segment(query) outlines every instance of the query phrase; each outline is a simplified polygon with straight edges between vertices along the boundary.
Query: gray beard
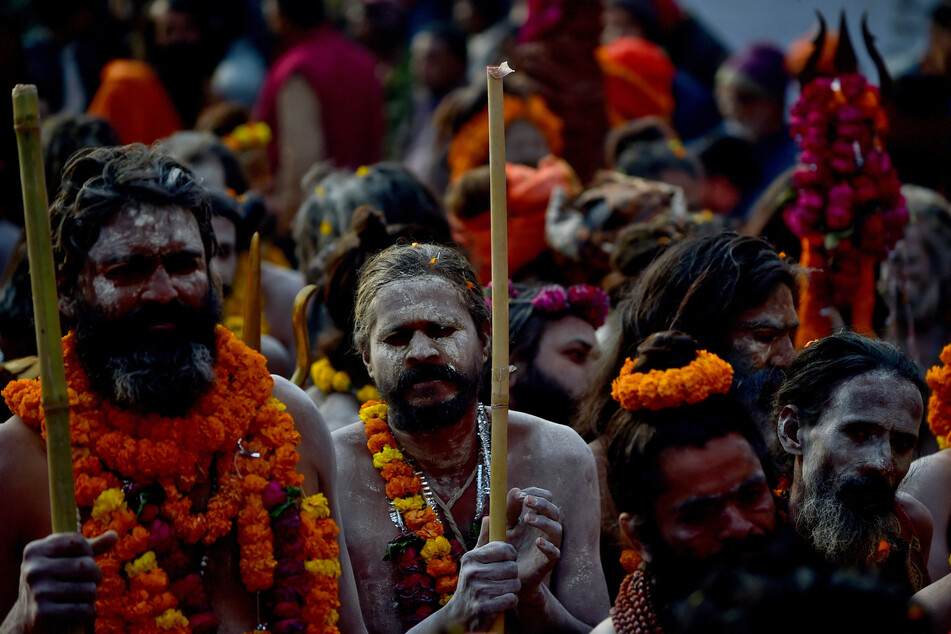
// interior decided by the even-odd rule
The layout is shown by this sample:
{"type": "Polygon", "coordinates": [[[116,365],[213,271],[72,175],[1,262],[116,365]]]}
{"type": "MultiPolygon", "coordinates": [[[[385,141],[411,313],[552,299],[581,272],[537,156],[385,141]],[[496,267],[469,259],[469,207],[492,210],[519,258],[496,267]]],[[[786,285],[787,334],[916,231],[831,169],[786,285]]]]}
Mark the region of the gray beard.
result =
{"type": "Polygon", "coordinates": [[[816,491],[807,485],[796,519],[796,528],[799,534],[809,539],[816,550],[825,556],[828,561],[842,565],[867,565],[874,562],[880,542],[890,537],[889,514],[867,516],[856,512],[835,497],[834,492],[816,491]]]}
{"type": "Polygon", "coordinates": [[[213,383],[215,378],[214,368],[215,360],[210,349],[202,343],[190,342],[173,351],[166,350],[160,362],[150,350],[137,350],[132,353],[109,358],[104,369],[111,382],[113,400],[118,404],[140,410],[166,412],[170,399],[173,403],[184,394],[188,394],[188,401],[193,402],[197,395],[196,389],[203,390],[213,383]],[[159,377],[158,367],[165,371],[159,377]]]}

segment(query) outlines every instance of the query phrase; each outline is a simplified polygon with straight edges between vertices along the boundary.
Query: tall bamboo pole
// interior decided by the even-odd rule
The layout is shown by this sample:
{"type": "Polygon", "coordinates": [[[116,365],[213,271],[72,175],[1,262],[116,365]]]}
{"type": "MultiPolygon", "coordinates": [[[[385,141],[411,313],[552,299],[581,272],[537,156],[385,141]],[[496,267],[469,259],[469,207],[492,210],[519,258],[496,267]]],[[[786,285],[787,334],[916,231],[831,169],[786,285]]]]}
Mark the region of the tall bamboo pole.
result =
{"type": "Polygon", "coordinates": [[[45,420],[52,528],[54,532],[77,532],[77,519],[69,423],[69,404],[63,358],[59,315],[40,134],[37,91],[35,85],[17,85],[13,90],[14,125],[17,141],[32,292],[37,345],[45,420]]]}
{"type": "Polygon", "coordinates": [[[242,342],[254,351],[261,351],[261,304],[260,295],[261,279],[260,238],[256,231],[252,237],[248,255],[249,261],[242,329],[242,342]]]}
{"type": "MultiPolygon", "coordinates": [[[[490,507],[489,537],[491,541],[505,541],[506,533],[507,459],[507,436],[509,393],[509,321],[508,298],[507,198],[505,165],[504,118],[501,80],[513,70],[504,62],[499,66],[487,66],[490,185],[491,276],[493,285],[492,324],[491,458],[490,507]]],[[[500,615],[492,627],[492,632],[502,632],[504,628],[504,615],[500,615]]]]}

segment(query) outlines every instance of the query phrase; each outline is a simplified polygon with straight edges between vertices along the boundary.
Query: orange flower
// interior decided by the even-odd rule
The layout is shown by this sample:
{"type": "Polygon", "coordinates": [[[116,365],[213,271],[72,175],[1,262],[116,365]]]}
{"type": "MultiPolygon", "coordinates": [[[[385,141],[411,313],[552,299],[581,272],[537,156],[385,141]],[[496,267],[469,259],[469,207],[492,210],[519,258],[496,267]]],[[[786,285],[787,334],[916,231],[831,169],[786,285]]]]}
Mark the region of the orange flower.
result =
{"type": "Polygon", "coordinates": [[[440,577],[436,579],[436,584],[435,588],[437,593],[445,595],[455,592],[458,582],[458,574],[452,574],[454,575],[440,577]]]}
{"type": "Polygon", "coordinates": [[[730,364],[715,355],[701,349],[694,360],[684,367],[665,370],[651,370],[645,373],[634,371],[635,360],[628,358],[623,365],[620,374],[612,383],[612,397],[626,409],[633,411],[643,409],[656,410],[701,402],[712,394],[726,394],[732,384],[733,370],[730,364]]]}
{"type": "Polygon", "coordinates": [[[426,570],[428,574],[434,577],[440,577],[454,574],[458,569],[457,565],[449,556],[432,558],[427,564],[426,570]]]}

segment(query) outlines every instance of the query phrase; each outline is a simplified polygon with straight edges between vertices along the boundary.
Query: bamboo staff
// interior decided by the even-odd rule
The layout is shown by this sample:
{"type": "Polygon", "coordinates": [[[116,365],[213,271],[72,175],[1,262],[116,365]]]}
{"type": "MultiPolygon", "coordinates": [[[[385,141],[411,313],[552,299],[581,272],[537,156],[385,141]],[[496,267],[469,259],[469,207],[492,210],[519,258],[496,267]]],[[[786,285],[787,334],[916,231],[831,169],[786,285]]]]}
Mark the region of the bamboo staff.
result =
{"type": "Polygon", "coordinates": [[[17,85],[12,92],[15,131],[17,140],[27,242],[43,405],[45,419],[52,529],[58,533],[78,531],[69,422],[69,405],[62,350],[61,334],[44,171],[40,138],[37,91],[35,85],[17,85]]]}
{"type": "MultiPolygon", "coordinates": [[[[495,299],[492,303],[492,392],[490,512],[489,537],[491,541],[504,541],[506,536],[507,455],[507,437],[509,390],[509,334],[507,236],[507,192],[505,166],[504,121],[502,90],[502,79],[513,71],[506,61],[499,66],[487,66],[490,185],[491,271],[495,299]]],[[[491,629],[496,632],[504,631],[504,614],[499,616],[491,629]]]]}
{"type": "Polygon", "coordinates": [[[261,303],[260,298],[261,276],[260,247],[260,237],[256,231],[252,237],[248,254],[249,261],[242,330],[242,342],[254,351],[261,351],[261,303]]]}
{"type": "Polygon", "coordinates": [[[312,358],[308,330],[306,320],[306,308],[310,299],[318,289],[315,285],[307,285],[300,290],[295,297],[293,308],[292,319],[297,358],[297,365],[290,381],[299,387],[303,388],[308,376],[312,358]]]}

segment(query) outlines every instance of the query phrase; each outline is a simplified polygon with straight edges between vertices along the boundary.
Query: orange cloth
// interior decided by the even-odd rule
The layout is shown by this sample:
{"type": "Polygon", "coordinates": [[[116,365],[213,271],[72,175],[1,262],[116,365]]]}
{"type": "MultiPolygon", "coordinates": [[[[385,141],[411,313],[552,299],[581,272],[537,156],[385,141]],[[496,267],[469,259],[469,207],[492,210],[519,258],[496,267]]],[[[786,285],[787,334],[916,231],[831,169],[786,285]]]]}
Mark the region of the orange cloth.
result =
{"type": "MultiPolygon", "coordinates": [[[[520,269],[539,257],[547,247],[545,236],[545,215],[550,195],[555,186],[562,186],[570,199],[579,192],[580,186],[572,168],[563,160],[547,155],[539,164],[537,169],[519,164],[506,163],[508,230],[508,265],[510,277],[515,277],[520,269]]],[[[478,272],[480,282],[486,284],[491,278],[491,215],[488,210],[482,214],[469,218],[451,217],[452,239],[468,250],[472,262],[478,272]]]]}
{"type": "Polygon", "coordinates": [[[155,141],[183,129],[180,118],[166,90],[157,75],[146,62],[128,59],[115,59],[105,65],[101,73],[101,83],[90,104],[87,114],[104,118],[111,122],[123,144],[139,142],[149,145],[155,141]]]}
{"type": "Polygon", "coordinates": [[[655,115],[669,120],[675,106],[672,90],[676,69],[666,53],[659,47],[645,39],[634,37],[622,37],[596,49],[596,55],[604,77],[609,122],[612,127],[641,117],[655,115]]]}

